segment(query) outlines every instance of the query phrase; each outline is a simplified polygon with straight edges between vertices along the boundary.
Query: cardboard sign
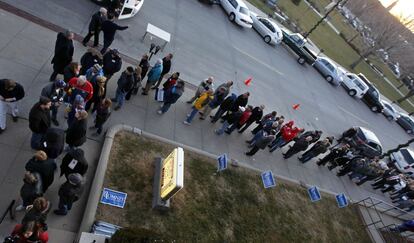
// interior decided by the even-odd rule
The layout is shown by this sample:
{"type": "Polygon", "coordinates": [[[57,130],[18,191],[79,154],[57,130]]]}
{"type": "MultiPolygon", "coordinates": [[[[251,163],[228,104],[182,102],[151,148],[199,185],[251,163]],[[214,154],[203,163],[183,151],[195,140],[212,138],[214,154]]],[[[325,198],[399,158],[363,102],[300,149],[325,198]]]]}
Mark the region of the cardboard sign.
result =
{"type": "Polygon", "coordinates": [[[344,193],[340,193],[342,194],[338,194],[335,196],[336,198],[337,203],[339,208],[343,208],[347,206],[348,206],[348,202],[346,197],[344,193]]]}
{"type": "Polygon", "coordinates": [[[308,193],[310,198],[312,202],[315,202],[321,200],[321,195],[317,187],[315,186],[308,188],[308,193]]]}
{"type": "Polygon", "coordinates": [[[157,87],[155,94],[155,100],[161,102],[165,101],[164,100],[164,89],[158,89],[157,87]]]}
{"type": "Polygon", "coordinates": [[[217,159],[218,163],[218,171],[221,171],[227,169],[228,161],[228,159],[227,154],[222,154],[224,155],[220,155],[217,159]]]}
{"type": "Polygon", "coordinates": [[[127,194],[127,193],[117,191],[106,188],[104,188],[102,193],[100,202],[103,204],[105,204],[121,208],[124,208],[126,202],[127,194]]]}
{"type": "Polygon", "coordinates": [[[272,171],[266,171],[262,173],[261,176],[264,187],[265,188],[275,187],[276,185],[276,181],[273,176],[272,171]]]}

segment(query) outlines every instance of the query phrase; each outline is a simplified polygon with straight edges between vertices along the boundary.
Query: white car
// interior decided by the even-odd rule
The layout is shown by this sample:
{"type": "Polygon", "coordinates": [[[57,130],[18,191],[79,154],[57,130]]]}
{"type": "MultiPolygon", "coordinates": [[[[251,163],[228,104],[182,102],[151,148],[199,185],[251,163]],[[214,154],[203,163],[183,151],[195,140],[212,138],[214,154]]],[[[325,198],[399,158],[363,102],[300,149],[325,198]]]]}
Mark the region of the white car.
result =
{"type": "Polygon", "coordinates": [[[395,152],[390,155],[390,159],[394,164],[399,171],[403,173],[405,173],[414,174],[414,152],[410,149],[404,148],[402,149],[401,149],[397,152],[395,152]]]}
{"type": "Polygon", "coordinates": [[[364,81],[355,74],[351,73],[346,73],[341,84],[347,91],[350,96],[355,97],[361,99],[364,95],[369,89],[368,85],[366,85],[364,81]]]}
{"type": "Polygon", "coordinates": [[[245,3],[241,0],[220,0],[221,5],[228,15],[229,20],[233,22],[235,22],[239,25],[246,28],[252,28],[253,21],[251,17],[250,16],[250,12],[245,3]]]}
{"type": "Polygon", "coordinates": [[[257,14],[251,13],[251,17],[253,21],[253,28],[262,36],[264,41],[269,44],[280,44],[283,38],[283,34],[282,31],[276,23],[273,22],[268,18],[255,15],[257,14]]]}
{"type": "Polygon", "coordinates": [[[328,58],[319,56],[312,65],[328,82],[337,86],[338,85],[343,82],[343,79],[344,73],[335,62],[328,58]]]}
{"type": "MultiPolygon", "coordinates": [[[[144,0],[121,0],[120,3],[120,8],[115,9],[116,17],[119,19],[125,19],[130,18],[134,16],[138,13],[142,6],[144,2],[144,0]]],[[[104,0],[91,0],[97,4],[108,8],[108,6],[106,6],[110,4],[110,1],[104,0]]]]}
{"type": "Polygon", "coordinates": [[[381,100],[381,102],[384,108],[382,112],[385,117],[389,120],[392,121],[392,120],[396,121],[397,120],[399,116],[399,112],[388,102],[383,100],[381,100]]]}

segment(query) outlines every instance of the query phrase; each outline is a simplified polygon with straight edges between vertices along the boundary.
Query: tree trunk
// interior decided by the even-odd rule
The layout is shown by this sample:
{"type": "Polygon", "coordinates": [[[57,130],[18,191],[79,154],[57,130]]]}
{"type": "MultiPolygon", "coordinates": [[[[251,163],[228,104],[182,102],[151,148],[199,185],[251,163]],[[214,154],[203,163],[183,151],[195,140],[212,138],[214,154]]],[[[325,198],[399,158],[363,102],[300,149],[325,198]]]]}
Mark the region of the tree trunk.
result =
{"type": "Polygon", "coordinates": [[[401,98],[395,101],[398,103],[401,103],[406,100],[413,96],[414,96],[414,90],[410,90],[408,94],[401,98]]]}

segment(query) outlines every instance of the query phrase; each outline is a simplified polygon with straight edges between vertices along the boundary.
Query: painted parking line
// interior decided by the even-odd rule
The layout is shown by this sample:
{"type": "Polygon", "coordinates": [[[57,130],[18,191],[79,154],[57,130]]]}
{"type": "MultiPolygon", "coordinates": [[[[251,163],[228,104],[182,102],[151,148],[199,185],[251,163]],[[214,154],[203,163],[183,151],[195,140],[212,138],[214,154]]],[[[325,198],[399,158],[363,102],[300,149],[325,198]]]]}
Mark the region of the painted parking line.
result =
{"type": "Polygon", "coordinates": [[[366,121],[362,119],[356,115],[351,112],[340,106],[338,106],[340,110],[341,110],[354,118],[358,120],[367,125],[371,124],[366,121]]]}
{"type": "Polygon", "coordinates": [[[275,72],[281,76],[283,76],[285,75],[281,72],[275,69],[275,68],[268,64],[260,60],[246,52],[234,46],[233,47],[234,49],[246,56],[249,57],[255,61],[266,67],[272,71],[275,72]]]}

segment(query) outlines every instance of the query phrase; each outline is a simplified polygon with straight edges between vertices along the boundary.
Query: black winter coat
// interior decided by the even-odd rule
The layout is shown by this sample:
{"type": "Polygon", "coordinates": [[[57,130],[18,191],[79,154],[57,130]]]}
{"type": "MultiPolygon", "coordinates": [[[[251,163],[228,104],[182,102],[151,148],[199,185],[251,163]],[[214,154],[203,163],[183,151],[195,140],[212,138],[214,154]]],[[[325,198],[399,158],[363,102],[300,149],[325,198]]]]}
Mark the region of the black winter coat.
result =
{"type": "Polygon", "coordinates": [[[99,11],[98,12],[93,15],[92,14],[91,20],[89,24],[89,31],[93,31],[98,32],[101,30],[102,24],[104,20],[104,18],[99,11]]]}
{"type": "Polygon", "coordinates": [[[107,52],[103,57],[103,67],[104,75],[112,76],[115,73],[119,71],[120,71],[122,64],[122,59],[116,55],[114,58],[110,52],[107,52]]]}
{"type": "Polygon", "coordinates": [[[163,76],[163,75],[168,73],[170,71],[171,67],[171,60],[167,60],[167,59],[165,56],[162,60],[163,69],[162,70],[161,76],[163,76]]]}
{"type": "Polygon", "coordinates": [[[235,111],[237,111],[241,105],[242,108],[243,107],[245,107],[247,105],[248,101],[248,97],[243,97],[243,95],[239,95],[241,96],[238,96],[233,105],[232,109],[230,110],[235,111]]]}
{"type": "Polygon", "coordinates": [[[102,30],[104,34],[104,39],[109,40],[114,40],[115,34],[117,30],[124,30],[128,28],[128,26],[120,26],[115,23],[114,22],[109,20],[105,20],[102,24],[102,30]]]}
{"type": "Polygon", "coordinates": [[[329,143],[327,144],[326,145],[323,141],[319,141],[315,143],[308,152],[311,152],[315,154],[316,157],[317,155],[325,153],[328,149],[330,145],[329,143]]]}
{"type": "Polygon", "coordinates": [[[25,206],[31,205],[35,199],[42,196],[43,194],[42,181],[41,176],[39,173],[33,172],[35,173],[31,173],[36,177],[37,180],[34,184],[30,184],[25,181],[24,180],[24,184],[21,188],[20,191],[20,195],[23,201],[25,206]]]}
{"type": "Polygon", "coordinates": [[[73,41],[68,39],[63,33],[58,33],[57,38],[55,45],[54,57],[53,58],[51,63],[55,65],[53,65],[54,70],[58,72],[63,74],[64,69],[72,60],[73,55],[74,51],[73,41]]]}
{"type": "Polygon", "coordinates": [[[36,103],[32,108],[30,111],[29,116],[29,126],[32,132],[36,133],[45,134],[50,126],[51,124],[50,114],[49,110],[44,110],[40,107],[40,103],[36,103]]]}
{"type": "Polygon", "coordinates": [[[242,116],[243,112],[239,111],[235,111],[237,112],[232,112],[227,114],[224,118],[229,124],[231,124],[235,123],[239,121],[241,116],[242,116]]]}
{"type": "Polygon", "coordinates": [[[44,151],[47,154],[48,158],[56,159],[63,152],[65,139],[64,136],[64,130],[57,128],[49,128],[46,133],[41,144],[41,148],[40,149],[44,151]]]}
{"type": "Polygon", "coordinates": [[[235,101],[235,98],[231,95],[228,97],[221,103],[220,108],[221,109],[225,111],[227,111],[231,109],[232,108],[235,101]]]}
{"type": "Polygon", "coordinates": [[[98,107],[97,107],[95,123],[97,124],[101,124],[105,123],[110,116],[111,114],[110,108],[106,108],[101,104],[100,103],[98,107]]]}
{"type": "Polygon", "coordinates": [[[62,162],[60,168],[61,171],[60,176],[65,175],[66,179],[70,173],[78,173],[83,176],[85,175],[88,169],[88,163],[84,155],[84,151],[83,150],[78,148],[70,151],[63,157],[62,162]]]}
{"type": "MultiPolygon", "coordinates": [[[[22,220],[22,224],[25,224],[26,222],[35,221],[38,223],[43,224],[41,225],[46,226],[47,216],[47,215],[49,211],[48,209],[46,212],[40,212],[35,209],[33,207],[28,211],[27,211],[23,219],[22,220]]],[[[50,210],[50,205],[49,208],[50,210]]]]}
{"type": "Polygon", "coordinates": [[[126,93],[132,89],[133,88],[134,80],[134,75],[132,74],[128,74],[124,71],[121,75],[117,83],[118,87],[122,92],[126,93]]]}
{"type": "Polygon", "coordinates": [[[68,84],[71,78],[79,76],[77,75],[79,74],[77,74],[71,70],[70,66],[68,64],[64,69],[64,70],[63,74],[65,83],[68,84]]]}
{"type": "Polygon", "coordinates": [[[141,68],[142,69],[141,74],[141,80],[143,80],[147,73],[149,69],[150,65],[148,60],[143,59],[142,58],[139,64],[139,65],[141,68]]]}
{"type": "Polygon", "coordinates": [[[82,145],[86,142],[87,120],[85,119],[81,120],[75,119],[75,120],[67,130],[66,133],[66,143],[71,146],[78,147],[82,145]]]}
{"type": "Polygon", "coordinates": [[[60,187],[58,194],[60,198],[65,204],[70,203],[72,203],[78,200],[79,200],[80,197],[83,191],[83,185],[81,185],[77,186],[73,185],[67,181],[60,187]]]}
{"type": "Polygon", "coordinates": [[[43,192],[46,192],[47,188],[53,183],[54,177],[54,173],[57,167],[55,161],[52,159],[48,159],[44,161],[39,161],[34,158],[32,158],[26,163],[25,168],[28,171],[32,172],[36,172],[40,174],[42,181],[42,186],[43,192]]]}
{"type": "Polygon", "coordinates": [[[14,89],[10,91],[6,90],[5,87],[6,83],[6,79],[0,79],[0,95],[5,99],[11,98],[15,98],[17,100],[11,102],[14,102],[20,100],[25,96],[25,94],[23,86],[18,83],[16,83],[16,85],[14,89]]]}
{"type": "Polygon", "coordinates": [[[261,119],[263,115],[263,110],[259,107],[255,107],[252,111],[252,113],[248,119],[247,122],[259,122],[261,119]]]}
{"type": "Polygon", "coordinates": [[[92,67],[96,64],[98,64],[102,66],[103,64],[102,55],[101,57],[93,55],[91,52],[86,52],[81,58],[80,62],[81,64],[80,74],[83,75],[85,74],[88,69],[92,67]]]}
{"type": "Polygon", "coordinates": [[[303,138],[304,139],[298,139],[293,145],[291,149],[293,149],[295,151],[303,151],[307,149],[310,143],[303,138]]]}

